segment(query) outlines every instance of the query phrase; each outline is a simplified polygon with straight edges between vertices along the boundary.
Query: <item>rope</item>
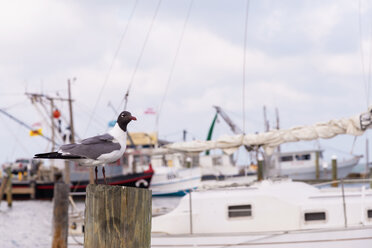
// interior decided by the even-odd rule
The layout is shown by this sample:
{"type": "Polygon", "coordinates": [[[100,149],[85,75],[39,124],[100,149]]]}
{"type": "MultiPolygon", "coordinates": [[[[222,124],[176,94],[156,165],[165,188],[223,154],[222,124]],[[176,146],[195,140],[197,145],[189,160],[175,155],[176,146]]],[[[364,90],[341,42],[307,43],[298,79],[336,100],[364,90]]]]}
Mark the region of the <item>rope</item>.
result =
{"type": "Polygon", "coordinates": [[[245,92],[246,76],[245,78],[246,70],[246,56],[247,38],[248,25],[249,7],[250,2],[251,1],[247,0],[246,3],[245,21],[244,34],[244,44],[243,63],[243,73],[242,92],[242,101],[243,127],[243,133],[245,133],[245,124],[246,120],[245,115],[245,92]]]}
{"type": "Polygon", "coordinates": [[[1,121],[2,119],[1,123],[3,123],[6,128],[11,132],[16,142],[13,148],[11,153],[13,157],[14,153],[15,145],[19,145],[22,148],[25,153],[30,154],[30,151],[23,145],[21,139],[20,141],[19,137],[18,137],[21,132],[15,132],[10,128],[5,119],[3,116],[0,116],[1,121]]]}
{"type": "Polygon", "coordinates": [[[89,120],[83,136],[85,136],[86,133],[89,128],[94,115],[97,107],[100,100],[105,87],[109,79],[114,65],[117,57],[119,53],[123,41],[126,36],[129,25],[133,17],[135,10],[137,6],[138,0],[136,0],[134,4],[133,8],[128,18],[128,20],[123,32],[120,38],[118,46],[115,52],[107,73],[105,77],[104,82],[101,88],[93,109],[91,113],[90,118],[89,120]]]}
{"type": "Polygon", "coordinates": [[[6,110],[8,110],[15,107],[19,107],[18,106],[26,104],[26,102],[28,102],[27,100],[23,100],[23,101],[15,103],[6,107],[1,108],[1,109],[6,110]]]}
{"type": "Polygon", "coordinates": [[[149,29],[147,33],[143,44],[141,49],[139,57],[137,59],[135,67],[132,73],[129,85],[125,95],[121,102],[119,106],[119,109],[116,110],[116,112],[119,112],[120,107],[123,103],[125,100],[124,109],[125,111],[127,108],[127,104],[130,90],[134,81],[135,76],[142,58],[144,51],[146,46],[153,27],[153,25],[156,19],[162,0],[159,0],[155,10],[149,29]]]}
{"type": "Polygon", "coordinates": [[[156,130],[158,133],[159,125],[159,120],[163,105],[164,105],[165,100],[170,84],[174,72],[175,64],[176,64],[179,53],[182,43],[184,36],[184,35],[186,28],[190,15],[193,4],[193,0],[191,0],[189,4],[189,5],[186,16],[181,33],[181,35],[177,45],[176,52],[174,58],[172,62],[170,73],[168,78],[165,91],[160,103],[158,111],[156,117],[156,130]]]}

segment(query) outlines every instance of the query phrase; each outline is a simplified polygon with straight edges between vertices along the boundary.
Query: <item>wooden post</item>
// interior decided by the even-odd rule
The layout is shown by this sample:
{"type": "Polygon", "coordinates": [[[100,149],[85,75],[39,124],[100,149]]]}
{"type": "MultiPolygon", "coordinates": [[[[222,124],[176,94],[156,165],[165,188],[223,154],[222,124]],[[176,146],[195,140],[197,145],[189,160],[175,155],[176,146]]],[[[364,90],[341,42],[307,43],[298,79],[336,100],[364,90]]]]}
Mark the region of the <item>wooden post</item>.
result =
{"type": "Polygon", "coordinates": [[[263,180],[263,160],[262,158],[258,158],[257,163],[257,180],[259,181],[263,180]]]}
{"type": "Polygon", "coordinates": [[[93,167],[89,167],[89,180],[90,184],[94,184],[95,182],[94,183],[95,179],[95,174],[94,169],[93,167]]]}
{"type": "Polygon", "coordinates": [[[319,159],[319,151],[316,151],[315,154],[315,174],[316,180],[319,180],[320,176],[320,172],[319,159]]]}
{"type": "MultiPolygon", "coordinates": [[[[336,181],[337,179],[337,158],[334,154],[334,156],[332,156],[332,181],[336,181]]],[[[338,187],[338,183],[332,183],[332,187],[338,187]]]]}
{"type": "Polygon", "coordinates": [[[64,176],[64,182],[68,185],[70,185],[71,181],[70,178],[70,161],[65,160],[67,161],[65,161],[64,176]]]}
{"type": "Polygon", "coordinates": [[[130,248],[150,248],[151,232],[151,208],[152,204],[151,199],[151,191],[147,189],[117,186],[101,185],[89,184],[86,191],[85,225],[84,248],[109,248],[113,247],[130,248]]]}
{"type": "Polygon", "coordinates": [[[31,199],[35,199],[36,188],[36,184],[35,181],[33,181],[30,183],[31,189],[32,190],[30,196],[31,199]]]}
{"type": "Polygon", "coordinates": [[[6,193],[7,197],[6,197],[7,199],[8,207],[12,207],[12,174],[9,168],[8,173],[8,178],[6,187],[7,187],[6,193]]]}
{"type": "Polygon", "coordinates": [[[62,182],[56,182],[54,186],[54,195],[53,199],[54,203],[53,212],[53,237],[52,248],[67,248],[68,228],[68,210],[69,202],[68,198],[69,194],[69,186],[62,182]]]}
{"type": "Polygon", "coordinates": [[[2,180],[2,182],[0,186],[0,205],[1,203],[1,202],[4,196],[4,192],[7,184],[8,177],[4,177],[2,180]]]}

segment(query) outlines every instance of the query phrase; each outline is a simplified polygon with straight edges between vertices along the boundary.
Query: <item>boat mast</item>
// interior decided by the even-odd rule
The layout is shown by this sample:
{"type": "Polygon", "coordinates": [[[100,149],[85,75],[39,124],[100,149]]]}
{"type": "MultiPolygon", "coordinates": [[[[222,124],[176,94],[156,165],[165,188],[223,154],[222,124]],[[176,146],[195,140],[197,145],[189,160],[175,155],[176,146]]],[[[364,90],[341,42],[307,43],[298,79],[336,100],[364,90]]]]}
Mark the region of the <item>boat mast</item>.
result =
{"type": "MultiPolygon", "coordinates": [[[[71,138],[70,142],[73,143],[75,142],[74,128],[73,115],[72,105],[71,90],[71,82],[69,78],[68,80],[68,101],[69,107],[70,123],[71,138]]],[[[74,81],[77,79],[75,78],[72,80],[74,81]]]]}

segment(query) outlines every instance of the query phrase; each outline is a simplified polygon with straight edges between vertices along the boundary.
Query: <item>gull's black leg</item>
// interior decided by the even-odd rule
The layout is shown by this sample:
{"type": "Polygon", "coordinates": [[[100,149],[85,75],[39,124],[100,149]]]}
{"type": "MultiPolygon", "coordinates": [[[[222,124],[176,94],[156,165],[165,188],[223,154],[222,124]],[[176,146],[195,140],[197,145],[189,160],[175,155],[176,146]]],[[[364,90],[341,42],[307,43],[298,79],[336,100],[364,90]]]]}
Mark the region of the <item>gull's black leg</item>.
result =
{"type": "Polygon", "coordinates": [[[97,165],[95,168],[95,183],[98,184],[97,174],[98,172],[97,165]]]}
{"type": "Polygon", "coordinates": [[[107,185],[105,174],[105,168],[106,167],[102,166],[102,171],[104,179],[104,183],[107,185]]]}

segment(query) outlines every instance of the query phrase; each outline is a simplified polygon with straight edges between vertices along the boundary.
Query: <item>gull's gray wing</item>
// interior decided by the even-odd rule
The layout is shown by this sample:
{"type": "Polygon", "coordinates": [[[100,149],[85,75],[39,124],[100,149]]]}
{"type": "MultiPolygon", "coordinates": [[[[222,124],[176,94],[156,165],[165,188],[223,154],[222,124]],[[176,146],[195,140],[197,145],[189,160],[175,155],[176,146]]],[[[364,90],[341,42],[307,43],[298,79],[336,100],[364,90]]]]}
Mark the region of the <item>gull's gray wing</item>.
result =
{"type": "Polygon", "coordinates": [[[85,139],[79,144],[73,143],[75,144],[71,144],[61,145],[60,150],[64,153],[68,153],[74,155],[92,159],[97,159],[100,155],[104,154],[109,153],[116,150],[120,150],[121,146],[119,143],[113,142],[114,137],[108,134],[96,136],[89,138],[85,139]]]}

